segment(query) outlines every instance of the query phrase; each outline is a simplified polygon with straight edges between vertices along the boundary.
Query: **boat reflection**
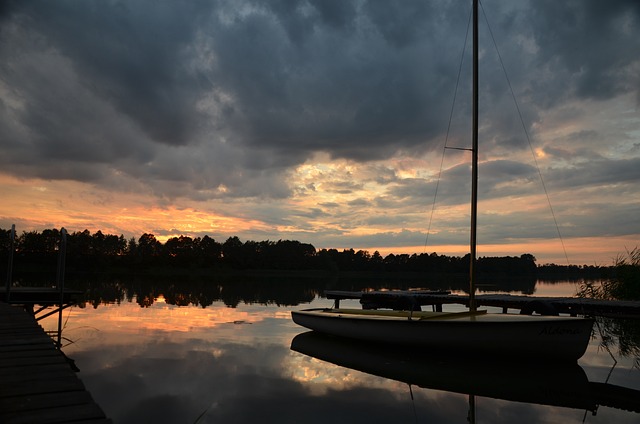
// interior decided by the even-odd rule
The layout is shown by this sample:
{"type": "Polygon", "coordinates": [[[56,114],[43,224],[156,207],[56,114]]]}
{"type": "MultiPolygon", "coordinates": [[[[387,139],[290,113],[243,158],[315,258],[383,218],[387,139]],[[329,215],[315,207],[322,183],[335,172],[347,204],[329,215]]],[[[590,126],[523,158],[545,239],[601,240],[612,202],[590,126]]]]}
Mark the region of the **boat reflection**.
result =
{"type": "Polygon", "coordinates": [[[590,411],[595,415],[599,406],[606,406],[633,412],[640,413],[640,391],[604,383],[590,382],[582,368],[576,363],[493,362],[489,359],[461,357],[433,357],[414,349],[401,349],[328,336],[312,331],[300,334],[293,338],[291,345],[292,350],[333,364],[423,388],[469,395],[471,400],[474,396],[534,404],[570,408],[590,411]]]}

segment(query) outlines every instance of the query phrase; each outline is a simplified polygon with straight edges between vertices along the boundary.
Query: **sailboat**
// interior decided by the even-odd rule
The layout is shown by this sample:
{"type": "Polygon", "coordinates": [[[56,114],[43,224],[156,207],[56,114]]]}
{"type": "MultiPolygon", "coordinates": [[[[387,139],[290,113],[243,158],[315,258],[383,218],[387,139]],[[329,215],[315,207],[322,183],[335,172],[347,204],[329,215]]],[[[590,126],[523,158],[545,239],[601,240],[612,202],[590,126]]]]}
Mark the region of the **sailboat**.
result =
{"type": "Polygon", "coordinates": [[[513,358],[532,357],[559,360],[576,361],[585,353],[592,331],[593,319],[564,316],[537,316],[506,314],[491,314],[476,308],[475,294],[478,172],[478,0],[473,0],[473,61],[472,162],[471,228],[470,243],[470,285],[469,310],[457,313],[445,312],[375,310],[332,308],[320,308],[292,311],[292,319],[296,324],[322,333],[359,340],[388,343],[400,346],[414,346],[432,351],[462,352],[476,355],[503,356],[513,358]]]}

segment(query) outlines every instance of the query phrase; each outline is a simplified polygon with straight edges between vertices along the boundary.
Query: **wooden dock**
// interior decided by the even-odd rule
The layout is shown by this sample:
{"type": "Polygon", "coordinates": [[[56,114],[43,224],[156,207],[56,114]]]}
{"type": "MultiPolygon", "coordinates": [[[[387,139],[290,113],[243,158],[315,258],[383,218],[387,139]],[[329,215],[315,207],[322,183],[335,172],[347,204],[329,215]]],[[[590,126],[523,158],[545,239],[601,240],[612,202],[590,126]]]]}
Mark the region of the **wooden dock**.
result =
{"type": "MultiPolygon", "coordinates": [[[[566,314],[570,315],[607,316],[640,319],[640,301],[599,300],[582,298],[521,296],[504,294],[488,294],[484,295],[476,295],[476,304],[480,306],[501,308],[505,314],[510,309],[514,309],[524,314],[537,313],[547,315],[566,314]]],[[[447,292],[413,291],[381,291],[363,292],[341,291],[326,291],[325,296],[329,299],[334,299],[338,305],[341,299],[358,299],[365,309],[389,308],[396,309],[411,307],[419,307],[432,305],[434,310],[441,311],[444,304],[457,304],[468,305],[469,297],[465,295],[453,295],[447,292]]]]}
{"type": "Polygon", "coordinates": [[[0,291],[0,302],[21,306],[31,311],[32,315],[38,320],[45,318],[69,307],[77,304],[84,291],[53,287],[12,287],[10,290],[0,291]],[[47,309],[54,306],[52,311],[47,309]],[[40,309],[34,309],[37,305],[40,309]]]}
{"type": "Polygon", "coordinates": [[[54,342],[37,323],[34,317],[21,308],[0,302],[0,422],[6,424],[27,423],[31,424],[76,423],[111,423],[102,410],[93,400],[90,394],[72,369],[72,365],[62,352],[56,348],[54,342]]]}
{"type": "Polygon", "coordinates": [[[9,291],[0,291],[0,302],[19,304],[29,304],[48,305],[59,304],[61,300],[65,304],[75,304],[84,292],[80,290],[66,289],[62,291],[58,288],[54,287],[14,287],[9,291]]]}

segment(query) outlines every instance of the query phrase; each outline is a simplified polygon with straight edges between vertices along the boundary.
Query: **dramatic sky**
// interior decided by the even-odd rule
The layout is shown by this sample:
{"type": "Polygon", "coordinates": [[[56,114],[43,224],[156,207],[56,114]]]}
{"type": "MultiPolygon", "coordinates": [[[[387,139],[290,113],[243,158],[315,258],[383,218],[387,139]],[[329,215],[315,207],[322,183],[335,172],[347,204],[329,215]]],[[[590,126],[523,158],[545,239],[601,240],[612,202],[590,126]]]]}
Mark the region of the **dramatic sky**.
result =
{"type": "MultiPolygon", "coordinates": [[[[470,41],[463,55],[471,1],[453,0],[343,0],[57,1],[4,0],[0,10],[0,229],[16,224],[18,232],[61,227],[135,237],[152,232],[160,241],[177,235],[210,236],[221,242],[236,234],[242,240],[295,239],[322,248],[355,248],[372,252],[462,254],[468,252],[470,153],[448,147],[470,148],[470,41]]],[[[640,243],[640,1],[622,0],[485,0],[481,10],[479,256],[533,254],[540,262],[566,263],[565,250],[571,263],[608,265],[616,255],[640,243]]]]}

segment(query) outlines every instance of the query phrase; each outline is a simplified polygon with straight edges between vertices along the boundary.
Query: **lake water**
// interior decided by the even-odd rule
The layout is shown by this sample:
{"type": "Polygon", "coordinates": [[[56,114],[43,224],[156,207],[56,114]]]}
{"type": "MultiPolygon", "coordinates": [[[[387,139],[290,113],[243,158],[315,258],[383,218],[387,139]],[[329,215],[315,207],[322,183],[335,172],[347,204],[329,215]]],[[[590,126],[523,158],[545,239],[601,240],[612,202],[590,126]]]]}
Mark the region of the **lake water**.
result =
{"type": "MultiPolygon", "coordinates": [[[[329,421],[344,423],[466,423],[471,416],[476,423],[640,423],[640,413],[626,411],[606,400],[611,394],[611,385],[619,386],[614,404],[640,389],[640,370],[634,366],[635,356],[625,357],[619,354],[619,346],[613,346],[610,353],[599,347],[601,339],[597,334],[578,366],[555,370],[532,363],[513,366],[489,364],[470,367],[461,362],[415,361],[395,358],[393,353],[381,361],[375,358],[377,351],[348,345],[327,346],[331,355],[346,348],[343,358],[351,358],[339,365],[291,349],[292,339],[307,331],[291,322],[290,311],[302,308],[328,306],[332,303],[313,291],[303,290],[306,301],[278,300],[285,292],[271,297],[264,286],[245,286],[252,294],[229,293],[231,284],[219,285],[215,294],[181,292],[178,284],[133,289],[120,283],[90,290],[93,302],[63,311],[65,352],[81,370],[78,375],[108,416],[116,423],[325,423],[329,421]],[[367,362],[372,354],[374,362],[385,364],[375,376],[367,362]]],[[[549,284],[538,282],[534,289],[534,296],[571,296],[576,291],[573,283],[549,284]]],[[[301,337],[296,342],[296,349],[310,352],[322,341],[301,337]]],[[[42,323],[47,330],[56,328],[58,317],[49,317],[42,323]]],[[[287,299],[300,298],[300,293],[287,299]]]]}

